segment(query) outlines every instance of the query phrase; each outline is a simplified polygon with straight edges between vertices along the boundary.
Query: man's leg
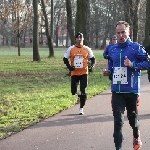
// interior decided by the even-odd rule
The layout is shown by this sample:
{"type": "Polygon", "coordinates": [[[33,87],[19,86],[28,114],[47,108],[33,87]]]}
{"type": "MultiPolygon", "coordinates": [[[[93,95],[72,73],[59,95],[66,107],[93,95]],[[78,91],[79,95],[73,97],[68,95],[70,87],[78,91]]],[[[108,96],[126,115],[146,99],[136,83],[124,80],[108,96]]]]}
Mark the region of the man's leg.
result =
{"type": "Polygon", "coordinates": [[[79,103],[80,101],[80,97],[81,93],[82,92],[78,91],[78,87],[80,83],[79,82],[79,76],[71,76],[71,91],[72,95],[77,95],[77,99],[76,103],[79,103]]]}
{"type": "Polygon", "coordinates": [[[142,143],[140,139],[139,127],[138,114],[137,107],[138,95],[136,94],[128,94],[126,98],[127,98],[127,115],[129,122],[129,123],[133,130],[133,146],[135,150],[137,150],[141,147],[142,143]]]}
{"type": "Polygon", "coordinates": [[[73,95],[77,94],[77,90],[79,83],[79,76],[73,75],[75,76],[71,76],[71,91],[72,95],[73,95]]]}
{"type": "Polygon", "coordinates": [[[83,113],[83,108],[85,104],[85,102],[87,98],[86,88],[87,86],[87,77],[88,79],[87,75],[84,75],[80,76],[80,89],[81,93],[80,98],[80,107],[81,113],[79,114],[83,114],[82,111],[83,113]]]}
{"type": "Polygon", "coordinates": [[[81,92],[79,88],[80,82],[79,84],[79,80],[76,84],[77,86],[77,93],[76,91],[77,97],[77,103],[76,101],[77,104],[80,103],[80,98],[81,92]]]}
{"type": "Polygon", "coordinates": [[[150,83],[150,70],[148,70],[148,79],[150,83]]]}
{"type": "Polygon", "coordinates": [[[126,104],[126,103],[122,95],[123,94],[116,93],[112,93],[112,105],[114,120],[114,134],[113,134],[115,146],[116,148],[116,150],[121,150],[122,146],[123,136],[122,132],[122,128],[124,123],[124,116],[123,116],[126,104]]]}

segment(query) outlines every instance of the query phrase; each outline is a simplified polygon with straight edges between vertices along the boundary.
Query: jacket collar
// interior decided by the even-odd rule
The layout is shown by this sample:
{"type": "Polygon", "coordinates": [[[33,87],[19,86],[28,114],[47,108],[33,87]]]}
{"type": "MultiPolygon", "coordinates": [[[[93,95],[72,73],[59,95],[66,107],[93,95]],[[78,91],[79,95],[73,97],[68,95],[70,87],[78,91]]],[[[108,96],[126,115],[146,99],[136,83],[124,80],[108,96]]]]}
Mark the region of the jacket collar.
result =
{"type": "Polygon", "coordinates": [[[128,38],[125,43],[121,43],[117,42],[117,46],[123,48],[128,46],[128,44],[129,46],[131,42],[132,42],[130,38],[128,38]]]}

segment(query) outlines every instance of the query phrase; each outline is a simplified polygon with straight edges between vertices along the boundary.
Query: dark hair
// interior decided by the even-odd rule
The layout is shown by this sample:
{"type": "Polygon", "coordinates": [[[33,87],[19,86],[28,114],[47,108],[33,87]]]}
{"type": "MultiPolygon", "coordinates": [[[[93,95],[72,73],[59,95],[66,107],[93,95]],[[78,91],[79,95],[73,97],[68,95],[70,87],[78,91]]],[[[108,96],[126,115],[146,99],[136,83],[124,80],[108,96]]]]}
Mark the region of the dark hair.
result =
{"type": "Polygon", "coordinates": [[[118,37],[116,35],[112,35],[111,38],[111,39],[116,38],[118,37]]]}
{"type": "Polygon", "coordinates": [[[128,24],[126,21],[120,21],[116,24],[116,28],[118,24],[119,25],[124,24],[126,28],[130,28],[129,22],[128,24]]]}
{"type": "Polygon", "coordinates": [[[79,32],[75,35],[75,38],[79,38],[77,37],[83,38],[83,33],[79,32]]]}

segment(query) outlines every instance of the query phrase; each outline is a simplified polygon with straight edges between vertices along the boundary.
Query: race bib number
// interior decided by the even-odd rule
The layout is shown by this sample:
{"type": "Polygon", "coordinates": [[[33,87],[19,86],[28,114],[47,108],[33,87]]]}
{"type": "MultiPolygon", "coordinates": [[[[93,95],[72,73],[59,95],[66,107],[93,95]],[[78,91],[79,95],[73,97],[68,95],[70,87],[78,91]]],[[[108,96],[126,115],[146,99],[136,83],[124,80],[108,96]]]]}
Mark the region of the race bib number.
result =
{"type": "Polygon", "coordinates": [[[114,68],[113,79],[113,84],[128,84],[127,79],[127,67],[116,67],[114,68]]]}
{"type": "Polygon", "coordinates": [[[74,59],[74,64],[75,68],[83,68],[83,57],[79,56],[76,56],[74,59]]]}

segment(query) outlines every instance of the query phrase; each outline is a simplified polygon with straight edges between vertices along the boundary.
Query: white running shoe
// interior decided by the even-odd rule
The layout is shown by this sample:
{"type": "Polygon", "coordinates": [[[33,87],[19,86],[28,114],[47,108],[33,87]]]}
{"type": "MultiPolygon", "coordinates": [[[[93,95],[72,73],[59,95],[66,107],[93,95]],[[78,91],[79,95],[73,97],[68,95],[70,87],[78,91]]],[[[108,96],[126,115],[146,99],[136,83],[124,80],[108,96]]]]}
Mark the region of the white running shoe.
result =
{"type": "Polygon", "coordinates": [[[83,115],[84,114],[83,109],[84,108],[79,108],[79,115],[83,115]]]}

